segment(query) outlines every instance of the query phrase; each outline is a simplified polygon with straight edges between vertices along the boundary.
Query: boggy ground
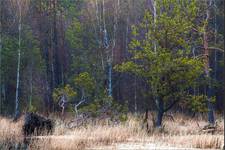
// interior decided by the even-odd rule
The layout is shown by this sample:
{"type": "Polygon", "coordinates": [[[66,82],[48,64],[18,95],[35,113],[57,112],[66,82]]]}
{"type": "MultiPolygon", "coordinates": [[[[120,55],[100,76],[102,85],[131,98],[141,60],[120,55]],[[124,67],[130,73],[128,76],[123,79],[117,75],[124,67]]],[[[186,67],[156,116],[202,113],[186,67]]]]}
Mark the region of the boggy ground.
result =
{"type": "MultiPolygon", "coordinates": [[[[85,126],[72,129],[68,129],[65,124],[70,120],[69,117],[63,121],[57,117],[50,117],[55,119],[55,127],[53,135],[45,136],[35,136],[31,138],[30,143],[27,147],[32,150],[40,149],[59,150],[63,149],[67,150],[82,149],[148,149],[191,149],[195,148],[202,149],[221,149],[224,144],[224,121],[223,116],[217,115],[217,131],[213,134],[201,132],[199,130],[207,124],[205,117],[200,115],[194,118],[179,114],[173,114],[175,120],[165,117],[163,122],[164,126],[163,132],[155,132],[147,133],[143,126],[143,117],[140,115],[135,116],[130,114],[126,122],[112,125],[106,120],[99,120],[94,122],[90,122],[85,126]]],[[[8,149],[14,147],[19,147],[17,143],[22,143],[24,138],[22,134],[23,117],[15,123],[10,119],[0,117],[0,149],[8,149]]]]}

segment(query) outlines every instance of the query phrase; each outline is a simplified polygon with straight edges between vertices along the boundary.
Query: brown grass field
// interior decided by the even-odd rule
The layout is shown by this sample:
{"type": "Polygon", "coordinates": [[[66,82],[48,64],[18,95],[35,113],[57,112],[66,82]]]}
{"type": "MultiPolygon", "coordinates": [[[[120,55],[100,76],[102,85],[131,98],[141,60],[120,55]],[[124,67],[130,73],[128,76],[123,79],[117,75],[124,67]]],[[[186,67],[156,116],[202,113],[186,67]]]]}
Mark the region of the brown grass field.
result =
{"type": "MultiPolygon", "coordinates": [[[[63,121],[56,117],[54,117],[55,123],[55,127],[53,135],[45,136],[35,136],[32,138],[28,148],[32,150],[40,149],[47,150],[57,150],[96,149],[128,149],[126,150],[134,149],[170,149],[179,149],[177,150],[186,149],[222,149],[224,142],[224,121],[223,116],[217,115],[217,131],[213,134],[200,132],[200,128],[207,124],[205,117],[200,116],[193,118],[188,117],[184,115],[176,114],[174,116],[174,121],[168,118],[164,118],[164,132],[154,132],[148,133],[143,129],[142,120],[143,120],[141,116],[136,117],[130,114],[126,122],[115,125],[111,125],[105,120],[101,120],[96,123],[90,123],[84,127],[72,129],[66,128],[65,124],[69,119],[63,121]]],[[[0,116],[0,149],[10,149],[11,145],[16,143],[20,143],[24,138],[22,134],[23,116],[19,121],[15,122],[9,119],[0,116]]]]}

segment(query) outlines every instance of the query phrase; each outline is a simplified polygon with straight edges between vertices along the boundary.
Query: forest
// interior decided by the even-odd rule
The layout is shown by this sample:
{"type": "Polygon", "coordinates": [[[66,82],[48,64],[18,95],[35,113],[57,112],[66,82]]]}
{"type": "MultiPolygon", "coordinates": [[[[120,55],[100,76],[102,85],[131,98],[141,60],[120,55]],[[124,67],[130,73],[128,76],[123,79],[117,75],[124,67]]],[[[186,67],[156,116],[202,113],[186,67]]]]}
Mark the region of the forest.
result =
{"type": "MultiPolygon", "coordinates": [[[[99,149],[95,146],[110,145],[114,143],[127,143],[129,138],[140,139],[148,137],[151,142],[143,142],[148,145],[142,149],[151,149],[150,143],[156,143],[162,136],[166,138],[176,137],[170,143],[168,138],[164,143],[169,143],[176,147],[182,145],[182,141],[191,141],[184,147],[191,148],[221,148],[224,144],[224,118],[224,46],[224,0],[219,0],[0,0],[0,137],[0,149],[8,149],[16,140],[12,136],[24,137],[21,130],[25,128],[28,119],[35,118],[42,122],[43,127],[53,131],[40,139],[38,130],[42,130],[42,125],[31,131],[30,127],[26,134],[32,132],[32,140],[27,144],[30,149],[84,149],[88,148],[99,149]],[[82,141],[74,137],[72,144],[67,140],[57,140],[57,136],[65,137],[72,134],[77,135],[83,135],[86,140],[82,141]],[[195,143],[189,139],[184,139],[190,137],[203,140],[195,143]],[[176,138],[181,139],[179,144],[176,138]],[[190,136],[184,136],[190,132],[190,136]],[[12,132],[10,127],[15,128],[12,132]]],[[[114,149],[120,149],[118,145],[114,145],[114,149]]],[[[132,150],[132,143],[125,146],[131,146],[132,150]]],[[[133,149],[141,149],[139,146],[133,149]]]]}

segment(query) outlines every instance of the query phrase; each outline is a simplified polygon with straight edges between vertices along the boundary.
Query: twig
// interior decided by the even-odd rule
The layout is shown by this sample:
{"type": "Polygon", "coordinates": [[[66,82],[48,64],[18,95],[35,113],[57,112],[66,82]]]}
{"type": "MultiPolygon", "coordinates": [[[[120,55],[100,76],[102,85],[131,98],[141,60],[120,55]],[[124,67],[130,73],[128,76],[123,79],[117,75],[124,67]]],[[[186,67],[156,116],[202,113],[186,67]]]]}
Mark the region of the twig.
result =
{"type": "Polygon", "coordinates": [[[84,103],[86,99],[81,100],[77,105],[76,103],[74,107],[76,114],[77,117],[78,113],[77,107],[83,103],[84,103]]]}

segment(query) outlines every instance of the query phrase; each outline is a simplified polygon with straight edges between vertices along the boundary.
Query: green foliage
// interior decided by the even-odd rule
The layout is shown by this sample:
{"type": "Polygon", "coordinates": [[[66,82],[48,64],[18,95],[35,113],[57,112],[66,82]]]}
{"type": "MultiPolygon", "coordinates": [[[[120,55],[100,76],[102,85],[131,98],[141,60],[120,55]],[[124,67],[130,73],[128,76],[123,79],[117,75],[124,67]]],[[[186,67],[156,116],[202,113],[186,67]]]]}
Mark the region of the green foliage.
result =
{"type": "MultiPolygon", "coordinates": [[[[189,95],[186,97],[190,100],[185,102],[187,103],[184,103],[184,107],[185,106],[190,109],[194,112],[207,112],[208,110],[207,106],[208,100],[206,95],[189,95]]],[[[215,97],[211,97],[210,102],[215,103],[216,99],[215,97]]]]}
{"type": "Polygon", "coordinates": [[[95,88],[95,81],[93,77],[87,72],[82,72],[84,73],[81,73],[77,76],[74,78],[75,85],[77,85],[80,89],[84,89],[85,93],[91,93],[95,88]]]}
{"type": "Polygon", "coordinates": [[[75,49],[77,49],[82,48],[83,44],[82,46],[82,26],[80,22],[75,18],[73,19],[75,20],[73,20],[71,25],[69,27],[66,32],[66,36],[69,42],[71,47],[75,49]]]}
{"type": "Polygon", "coordinates": [[[1,69],[1,73],[2,73],[6,81],[10,81],[8,82],[11,83],[15,81],[12,81],[16,74],[15,70],[16,66],[17,59],[16,54],[17,54],[15,50],[17,49],[17,39],[12,37],[6,36],[3,37],[2,45],[3,43],[2,56],[3,56],[1,61],[2,61],[1,69]]]}
{"type": "Polygon", "coordinates": [[[58,1],[59,10],[60,9],[66,11],[66,17],[78,17],[80,14],[80,10],[82,7],[83,2],[84,4],[84,0],[62,0],[58,1]]]}
{"type": "Polygon", "coordinates": [[[101,65],[100,64],[101,60],[99,58],[98,53],[96,53],[97,44],[95,39],[96,39],[95,35],[93,30],[91,30],[91,26],[85,23],[80,21],[77,17],[72,18],[72,21],[66,31],[66,38],[68,42],[71,49],[70,51],[71,55],[71,62],[70,66],[71,70],[69,76],[73,78],[74,74],[78,74],[81,72],[96,72],[96,74],[99,74],[101,65]]]}
{"type": "MultiPolygon", "coordinates": [[[[44,100],[40,96],[40,89],[38,89],[40,82],[37,81],[38,79],[43,77],[45,67],[40,48],[38,46],[38,42],[33,35],[30,27],[26,25],[23,25],[23,31],[21,35],[21,44],[20,49],[21,53],[20,74],[20,83],[19,88],[21,91],[19,96],[20,98],[20,106],[21,110],[26,109],[29,104],[28,96],[35,100],[36,107],[35,105],[35,110],[40,110],[41,106],[41,102],[44,100]],[[30,81],[32,81],[32,94],[31,92],[30,81]],[[32,73],[33,79],[30,78],[32,73]]],[[[10,93],[6,93],[7,101],[5,101],[4,105],[8,111],[13,112],[13,107],[15,103],[15,90],[11,90],[15,88],[16,80],[17,69],[18,55],[18,40],[17,36],[13,36],[5,34],[3,34],[2,37],[1,66],[0,67],[2,77],[1,81],[1,85],[9,88],[10,93]]]]}
{"type": "Polygon", "coordinates": [[[41,49],[37,46],[39,46],[39,42],[37,40],[32,34],[33,34],[31,28],[27,26],[23,26],[24,30],[26,30],[26,31],[23,36],[24,36],[22,42],[22,49],[21,47],[22,53],[22,67],[25,68],[26,68],[26,66],[32,65],[33,68],[32,68],[34,72],[41,74],[43,74],[43,73],[46,68],[45,69],[44,59],[42,57],[41,49]]]}
{"type": "Polygon", "coordinates": [[[37,112],[37,108],[33,105],[31,104],[29,107],[28,112],[37,112]]]}
{"type": "Polygon", "coordinates": [[[85,106],[83,106],[80,110],[79,108],[79,112],[86,112],[90,113],[92,117],[100,117],[100,116],[105,114],[113,120],[118,120],[122,122],[127,120],[128,106],[126,105],[122,105],[118,103],[111,97],[105,96],[107,97],[102,97],[104,98],[94,100],[93,102],[85,106]]]}
{"type": "MultiPolygon", "coordinates": [[[[61,2],[64,7],[68,8],[67,17],[70,17],[70,21],[66,30],[66,39],[68,42],[70,48],[69,51],[71,59],[70,63],[68,75],[69,83],[75,87],[79,88],[79,91],[85,90],[85,97],[90,96],[90,94],[93,94],[92,97],[88,97],[91,99],[96,99],[93,97],[100,97],[104,90],[105,72],[102,65],[102,61],[105,62],[107,57],[104,58],[103,54],[99,48],[100,36],[99,38],[95,26],[95,20],[92,20],[88,14],[86,9],[81,9],[86,5],[82,5],[88,1],[79,0],[73,1],[68,0],[61,2]],[[85,72],[89,72],[97,84],[91,86],[85,89],[81,89],[81,86],[74,82],[74,76],[79,76],[79,74],[85,72]]],[[[95,10],[90,9],[90,12],[95,10]]]]}
{"type": "MultiPolygon", "coordinates": [[[[102,0],[96,0],[97,4],[88,0],[69,0],[49,1],[41,0],[37,1],[31,0],[27,6],[27,11],[33,13],[22,13],[21,28],[21,43],[20,47],[21,55],[19,85],[19,104],[21,110],[27,110],[32,112],[50,110],[50,103],[44,107],[46,103],[46,96],[53,96],[54,102],[58,101],[59,97],[65,94],[69,101],[78,101],[83,98],[87,99],[87,103],[90,103],[87,108],[92,112],[100,110],[103,106],[108,105],[114,109],[124,113],[127,108],[119,108],[123,106],[114,104],[115,101],[107,97],[107,93],[108,61],[110,55],[113,54],[113,66],[122,60],[130,56],[131,59],[115,67],[118,72],[129,72],[138,76],[137,80],[137,84],[142,83],[141,79],[147,82],[150,88],[146,88],[145,85],[140,85],[136,94],[138,99],[143,99],[148,96],[155,99],[158,96],[164,100],[164,105],[169,104],[178,98],[183,99],[187,99],[187,106],[196,111],[206,111],[206,96],[201,95],[193,96],[189,96],[187,91],[194,86],[202,95],[204,86],[210,86],[216,93],[219,105],[222,98],[220,94],[223,86],[222,82],[224,74],[221,69],[224,67],[223,52],[224,31],[222,22],[224,18],[223,13],[222,0],[214,1],[209,10],[210,15],[209,22],[205,21],[206,9],[208,9],[207,3],[196,0],[156,0],[156,19],[154,19],[153,13],[148,11],[143,11],[147,0],[125,1],[121,1],[117,4],[114,0],[105,0],[105,12],[103,17],[102,10],[103,12],[102,0]],[[201,76],[203,73],[202,49],[204,31],[207,31],[208,38],[210,67],[215,66],[210,70],[210,74],[214,79],[201,76]],[[103,29],[107,28],[107,34],[110,46],[107,50],[102,46],[104,37],[103,29]],[[128,51],[131,55],[127,54],[127,42],[131,40],[128,51]],[[196,58],[192,58],[191,50],[195,48],[193,52],[196,58]],[[221,48],[217,50],[217,59],[214,54],[216,48],[221,48]],[[53,87],[57,87],[52,94],[53,87]],[[143,18],[142,22],[139,21],[142,16],[143,18]],[[31,21],[30,22],[30,18],[35,18],[31,21]],[[207,25],[207,29],[203,27],[207,25]],[[64,86],[58,87],[60,84],[64,86]],[[140,95],[144,96],[139,98],[140,95]]],[[[18,7],[9,2],[4,4],[1,15],[2,22],[1,31],[1,64],[0,68],[1,72],[1,104],[0,111],[5,114],[14,112],[16,82],[18,55],[18,43],[19,38],[18,33],[19,21],[13,9],[18,7]]],[[[127,93],[133,90],[132,86],[125,90],[119,90],[127,87],[122,82],[131,80],[130,76],[121,76],[113,71],[113,82],[114,94],[122,100],[129,99],[133,93],[127,93]]],[[[74,109],[72,105],[68,105],[67,110],[71,111],[74,109]]],[[[126,117],[126,113],[119,118],[122,120],[126,117]]],[[[144,101],[137,104],[144,105],[144,101]]]]}
{"type": "Polygon", "coordinates": [[[61,96],[65,95],[67,99],[67,101],[72,101],[73,99],[77,94],[77,92],[68,84],[63,87],[61,88],[55,88],[53,92],[53,100],[56,102],[58,102],[61,96]]]}
{"type": "Polygon", "coordinates": [[[152,95],[161,97],[165,101],[169,101],[180,98],[187,94],[187,89],[195,85],[196,81],[203,72],[204,68],[203,60],[199,58],[192,58],[190,54],[190,45],[192,41],[189,40],[191,31],[192,33],[193,22],[196,16],[196,6],[194,0],[187,3],[186,1],[166,0],[161,1],[157,1],[157,21],[153,23],[153,14],[147,11],[146,12],[143,21],[138,25],[132,27],[133,38],[130,44],[130,52],[132,55],[131,60],[115,66],[115,69],[120,72],[130,72],[146,79],[151,89],[152,95]],[[157,49],[153,49],[156,45],[157,49]],[[147,31],[144,34],[143,31],[147,31]]]}

